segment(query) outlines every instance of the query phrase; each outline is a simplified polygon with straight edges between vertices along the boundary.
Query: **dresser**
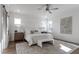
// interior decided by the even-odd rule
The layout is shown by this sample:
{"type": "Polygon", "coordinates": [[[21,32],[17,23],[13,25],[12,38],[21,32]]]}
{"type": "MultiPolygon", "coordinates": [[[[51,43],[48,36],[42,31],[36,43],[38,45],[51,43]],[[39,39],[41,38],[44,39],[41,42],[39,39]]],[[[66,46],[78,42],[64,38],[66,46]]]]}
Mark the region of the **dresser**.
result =
{"type": "Polygon", "coordinates": [[[24,41],[24,32],[15,32],[14,36],[14,40],[17,41],[24,41]]]}

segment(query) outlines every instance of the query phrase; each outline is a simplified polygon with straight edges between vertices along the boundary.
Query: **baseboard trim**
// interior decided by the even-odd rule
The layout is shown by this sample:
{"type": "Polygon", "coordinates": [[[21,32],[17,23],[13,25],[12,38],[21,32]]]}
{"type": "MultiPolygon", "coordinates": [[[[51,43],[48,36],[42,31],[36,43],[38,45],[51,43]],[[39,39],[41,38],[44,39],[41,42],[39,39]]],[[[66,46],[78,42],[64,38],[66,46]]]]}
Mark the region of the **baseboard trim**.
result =
{"type": "Polygon", "coordinates": [[[70,43],[77,45],[79,45],[78,43],[76,43],[64,40],[55,38],[53,39],[58,40],[70,43]]]}

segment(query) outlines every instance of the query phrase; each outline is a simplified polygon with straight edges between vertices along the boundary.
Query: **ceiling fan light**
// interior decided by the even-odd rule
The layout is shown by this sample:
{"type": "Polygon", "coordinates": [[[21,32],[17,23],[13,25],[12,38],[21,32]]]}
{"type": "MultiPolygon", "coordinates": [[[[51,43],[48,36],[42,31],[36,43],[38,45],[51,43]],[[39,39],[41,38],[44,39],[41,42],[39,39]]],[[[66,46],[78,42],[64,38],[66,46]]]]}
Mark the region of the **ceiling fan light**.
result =
{"type": "Polygon", "coordinates": [[[53,14],[51,13],[53,12],[49,11],[50,14],[53,14]]]}

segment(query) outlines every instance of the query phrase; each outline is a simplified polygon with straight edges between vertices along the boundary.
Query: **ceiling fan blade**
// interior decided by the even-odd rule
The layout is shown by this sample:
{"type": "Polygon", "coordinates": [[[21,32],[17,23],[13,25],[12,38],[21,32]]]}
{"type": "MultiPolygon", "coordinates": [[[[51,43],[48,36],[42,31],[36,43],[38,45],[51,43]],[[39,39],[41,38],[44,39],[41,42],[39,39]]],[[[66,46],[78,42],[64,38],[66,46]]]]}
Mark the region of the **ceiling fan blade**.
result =
{"type": "Polygon", "coordinates": [[[52,10],[58,10],[60,8],[52,8],[54,9],[49,9],[52,10]]]}
{"type": "Polygon", "coordinates": [[[50,7],[52,5],[50,4],[46,4],[47,7],[50,7]]]}

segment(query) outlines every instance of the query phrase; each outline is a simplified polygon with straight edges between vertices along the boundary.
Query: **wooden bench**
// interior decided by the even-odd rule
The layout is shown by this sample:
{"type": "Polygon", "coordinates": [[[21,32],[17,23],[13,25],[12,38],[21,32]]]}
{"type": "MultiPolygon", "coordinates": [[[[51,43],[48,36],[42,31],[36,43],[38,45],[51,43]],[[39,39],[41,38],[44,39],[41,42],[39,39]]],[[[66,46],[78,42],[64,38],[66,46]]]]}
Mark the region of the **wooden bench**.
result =
{"type": "Polygon", "coordinates": [[[37,45],[41,47],[42,49],[42,43],[45,42],[49,42],[50,41],[51,43],[51,40],[53,45],[54,43],[54,39],[42,39],[37,41],[37,45]]]}

